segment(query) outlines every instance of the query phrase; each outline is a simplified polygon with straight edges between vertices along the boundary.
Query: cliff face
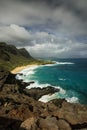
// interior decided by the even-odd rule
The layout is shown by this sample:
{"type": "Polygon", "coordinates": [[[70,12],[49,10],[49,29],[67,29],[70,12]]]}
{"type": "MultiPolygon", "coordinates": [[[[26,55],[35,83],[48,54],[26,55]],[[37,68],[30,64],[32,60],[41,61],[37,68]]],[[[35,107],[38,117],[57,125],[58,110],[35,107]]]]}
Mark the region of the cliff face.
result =
{"type": "Polygon", "coordinates": [[[14,46],[12,45],[8,45],[5,43],[1,43],[0,41],[0,67],[4,67],[9,70],[12,68],[13,68],[20,65],[25,65],[31,62],[31,61],[35,61],[35,59],[29,54],[25,48],[18,49],[14,46]]]}
{"type": "Polygon", "coordinates": [[[11,74],[9,71],[5,71],[1,69],[0,70],[0,130],[87,130],[87,106],[78,104],[72,104],[65,101],[67,100],[63,99],[57,99],[50,101],[47,103],[43,103],[37,100],[40,98],[40,97],[46,94],[51,94],[55,92],[58,92],[59,90],[49,86],[48,88],[41,89],[39,88],[35,89],[33,88],[29,90],[26,89],[26,86],[34,82],[26,83],[22,82],[24,81],[19,81],[15,79],[15,75],[11,74]]]}

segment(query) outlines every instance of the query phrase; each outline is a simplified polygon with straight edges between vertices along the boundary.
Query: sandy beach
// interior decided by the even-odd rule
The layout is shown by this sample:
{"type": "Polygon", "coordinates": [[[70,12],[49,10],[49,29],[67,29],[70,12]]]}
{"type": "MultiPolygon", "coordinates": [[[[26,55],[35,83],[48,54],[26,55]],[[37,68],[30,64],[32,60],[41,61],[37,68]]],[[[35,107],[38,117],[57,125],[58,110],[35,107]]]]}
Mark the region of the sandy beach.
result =
{"type": "Polygon", "coordinates": [[[23,70],[24,69],[29,67],[33,67],[37,65],[38,64],[33,64],[29,65],[17,67],[11,71],[11,73],[16,74],[23,70]]]}

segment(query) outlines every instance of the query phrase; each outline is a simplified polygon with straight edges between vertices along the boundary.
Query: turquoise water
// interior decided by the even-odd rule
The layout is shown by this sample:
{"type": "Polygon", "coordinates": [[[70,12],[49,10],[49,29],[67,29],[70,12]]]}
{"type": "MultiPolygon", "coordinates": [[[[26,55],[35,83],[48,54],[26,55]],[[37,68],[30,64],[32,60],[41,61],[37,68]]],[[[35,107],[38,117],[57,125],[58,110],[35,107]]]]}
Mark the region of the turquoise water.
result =
{"type": "MultiPolygon", "coordinates": [[[[55,98],[65,98],[68,100],[66,101],[75,102],[79,102],[83,104],[87,104],[87,59],[53,59],[57,61],[57,64],[53,65],[51,65],[41,66],[33,70],[33,73],[32,73],[28,75],[28,74],[22,78],[29,80],[33,80],[37,82],[38,80],[38,84],[36,85],[40,84],[38,85],[44,84],[42,85],[48,84],[55,87],[55,86],[60,88],[61,89],[63,90],[59,93],[56,93],[55,96],[55,98]]],[[[26,74],[28,71],[25,73],[26,74]]]]}

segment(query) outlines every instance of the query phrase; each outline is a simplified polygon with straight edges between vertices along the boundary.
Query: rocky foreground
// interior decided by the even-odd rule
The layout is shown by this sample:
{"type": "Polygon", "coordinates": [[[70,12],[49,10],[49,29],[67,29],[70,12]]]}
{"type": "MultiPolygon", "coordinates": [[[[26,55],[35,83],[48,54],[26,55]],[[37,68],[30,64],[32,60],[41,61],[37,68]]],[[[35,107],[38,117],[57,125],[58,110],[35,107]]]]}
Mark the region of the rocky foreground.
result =
{"type": "Polygon", "coordinates": [[[31,83],[24,83],[23,81],[19,81],[15,79],[15,75],[14,75],[9,72],[2,70],[0,70],[0,130],[87,130],[87,106],[78,104],[72,104],[65,101],[67,100],[63,99],[57,99],[50,101],[47,103],[43,103],[37,100],[40,98],[40,97],[46,94],[51,94],[55,92],[58,92],[59,90],[49,86],[48,87],[43,89],[37,88],[33,88],[29,90],[25,89],[27,88],[25,87],[31,83]]]}

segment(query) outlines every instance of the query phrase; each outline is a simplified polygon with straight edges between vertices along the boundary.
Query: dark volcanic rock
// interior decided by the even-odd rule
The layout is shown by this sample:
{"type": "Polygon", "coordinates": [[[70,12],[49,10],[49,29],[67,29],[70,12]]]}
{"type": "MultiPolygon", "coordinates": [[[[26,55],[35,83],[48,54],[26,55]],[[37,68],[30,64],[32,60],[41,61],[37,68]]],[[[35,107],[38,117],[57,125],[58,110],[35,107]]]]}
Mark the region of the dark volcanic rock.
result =
{"type": "Polygon", "coordinates": [[[58,123],[58,126],[59,130],[71,130],[70,124],[68,123],[66,123],[68,122],[63,119],[59,119],[57,125],[58,123]]]}
{"type": "Polygon", "coordinates": [[[60,108],[62,107],[63,102],[67,102],[66,101],[65,99],[54,99],[51,101],[48,102],[51,103],[52,103],[56,106],[60,108]]]}
{"type": "Polygon", "coordinates": [[[31,84],[36,83],[33,81],[29,82],[25,82],[22,80],[18,80],[16,79],[17,84],[21,87],[23,88],[21,89],[24,89],[31,84]]]}
{"type": "Polygon", "coordinates": [[[50,86],[49,86],[45,88],[40,89],[42,88],[38,88],[26,89],[24,91],[26,94],[27,95],[34,98],[36,100],[37,100],[43,96],[43,95],[52,94],[56,92],[59,92],[59,89],[54,88],[50,86]]]}
{"type": "Polygon", "coordinates": [[[57,125],[58,122],[56,118],[57,117],[48,117],[45,119],[40,118],[38,122],[40,130],[41,129],[42,130],[46,129],[47,130],[59,130],[58,127],[58,123],[57,125]]]}
{"type": "Polygon", "coordinates": [[[9,74],[10,73],[0,68],[0,89],[1,91],[4,84],[5,83],[7,78],[9,74]]]}
{"type": "Polygon", "coordinates": [[[29,84],[34,84],[35,82],[34,81],[30,81],[29,84]]]}
{"type": "Polygon", "coordinates": [[[37,121],[36,117],[31,117],[27,119],[21,124],[21,125],[19,130],[37,130],[37,128],[36,121],[37,121]]]}
{"type": "Polygon", "coordinates": [[[19,73],[16,75],[23,76],[23,73],[19,73]]]}
{"type": "Polygon", "coordinates": [[[19,81],[15,79],[15,75],[12,74],[2,69],[0,71],[0,130],[87,130],[87,106],[79,104],[72,104],[65,101],[67,100],[63,99],[55,99],[47,103],[43,103],[39,101],[37,101],[40,97],[46,94],[52,94],[59,91],[59,90],[52,87],[42,88],[44,89],[38,88],[33,88],[29,90],[25,87],[31,83],[24,83],[23,81],[19,81]]]}
{"type": "Polygon", "coordinates": [[[21,120],[12,119],[4,117],[0,117],[0,130],[18,130],[22,122],[21,120]]]}

